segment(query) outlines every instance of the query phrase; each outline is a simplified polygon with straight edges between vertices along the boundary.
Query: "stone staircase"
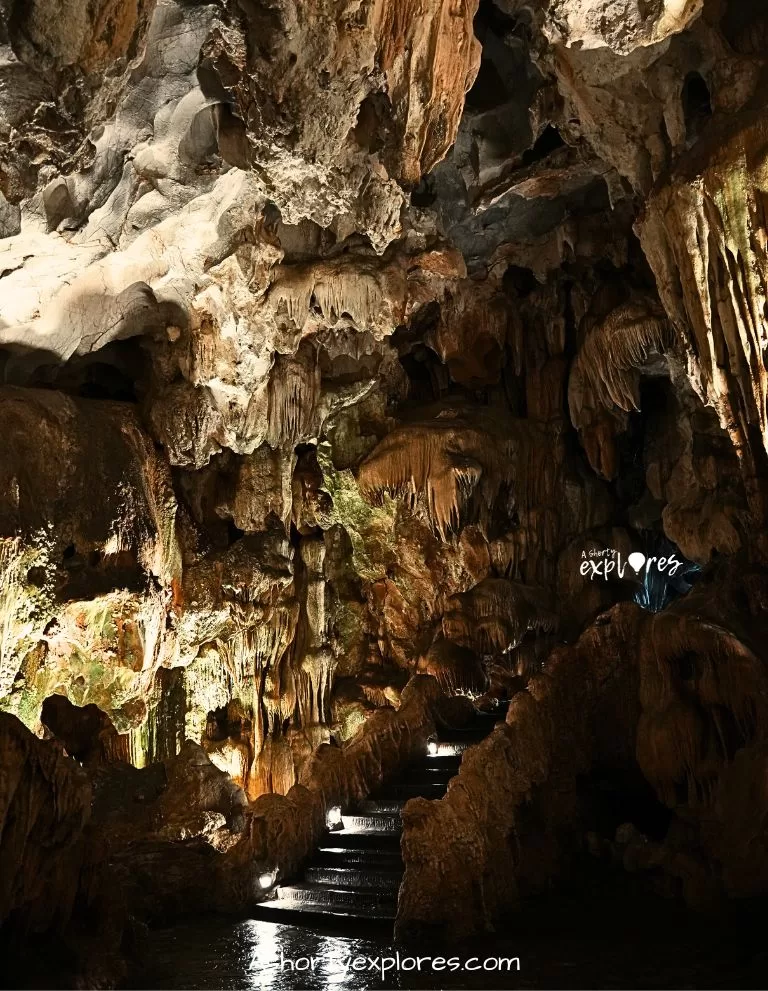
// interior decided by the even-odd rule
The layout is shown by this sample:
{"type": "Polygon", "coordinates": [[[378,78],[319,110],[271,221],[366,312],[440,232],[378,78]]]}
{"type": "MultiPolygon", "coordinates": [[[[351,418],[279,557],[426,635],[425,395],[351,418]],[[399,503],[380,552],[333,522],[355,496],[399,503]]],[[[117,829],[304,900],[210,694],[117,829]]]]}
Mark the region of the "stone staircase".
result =
{"type": "Polygon", "coordinates": [[[440,733],[423,758],[413,762],[366,799],[337,812],[338,824],[326,831],[314,855],[305,865],[302,878],[277,886],[272,899],[259,903],[253,913],[259,918],[297,924],[345,919],[392,923],[396,914],[398,893],[404,870],[400,850],[402,827],[401,811],[408,799],[419,796],[436,800],[445,794],[450,780],[458,771],[463,751],[486,736],[504,715],[503,709],[490,714],[480,714],[464,729],[440,733]]]}

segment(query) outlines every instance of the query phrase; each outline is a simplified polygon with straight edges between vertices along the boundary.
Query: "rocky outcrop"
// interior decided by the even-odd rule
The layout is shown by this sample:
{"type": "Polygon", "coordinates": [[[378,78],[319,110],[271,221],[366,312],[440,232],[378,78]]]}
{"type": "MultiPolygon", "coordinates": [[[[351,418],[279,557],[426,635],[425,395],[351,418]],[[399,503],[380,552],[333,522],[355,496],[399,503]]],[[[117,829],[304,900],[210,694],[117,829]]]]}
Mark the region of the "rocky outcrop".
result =
{"type": "Polygon", "coordinates": [[[614,479],[618,469],[614,435],[627,427],[627,413],[640,409],[640,391],[641,370],[660,358],[672,343],[672,335],[658,305],[650,301],[636,298],[619,305],[606,314],[592,313],[585,316],[582,343],[570,370],[568,389],[570,417],[577,429],[593,469],[605,478],[614,479]]]}
{"type": "Polygon", "coordinates": [[[403,853],[406,871],[399,903],[397,929],[404,938],[433,931],[459,937],[478,930],[519,906],[521,897],[548,885],[583,842],[599,847],[581,789],[592,768],[626,774],[637,765],[671,815],[659,838],[650,838],[630,822],[602,841],[628,870],[667,879],[667,893],[683,896],[695,908],[711,907],[724,897],[746,897],[765,893],[768,877],[761,852],[765,843],[759,782],[765,747],[760,729],[767,668],[759,646],[764,635],[765,571],[728,566],[685,598],[655,616],[627,604],[599,617],[573,646],[556,648],[525,690],[513,698],[505,725],[499,723],[490,737],[467,752],[444,800],[413,799],[404,810],[403,853]]]}
{"type": "Polygon", "coordinates": [[[672,178],[650,198],[639,227],[645,250],[656,275],[661,300],[686,347],[692,384],[705,402],[714,407],[746,469],[755,513],[762,514],[762,501],[751,478],[757,472],[762,478],[766,439],[766,374],[763,358],[766,328],[763,304],[766,294],[766,261],[764,257],[765,129],[759,114],[732,121],[725,129],[714,129],[679,164],[672,178]]]}
{"type": "Polygon", "coordinates": [[[2,713],[0,720],[3,742],[2,830],[0,834],[3,867],[2,898],[0,916],[3,922],[12,918],[22,929],[26,924],[41,932],[57,924],[64,926],[70,920],[77,891],[78,877],[83,861],[83,832],[90,816],[91,787],[86,775],[75,762],[68,760],[52,745],[36,740],[16,718],[2,713]]]}
{"type": "MultiPolygon", "coordinates": [[[[53,744],[86,768],[97,798],[71,857],[97,874],[103,859],[94,822],[103,823],[125,896],[143,917],[170,918],[192,905],[244,906],[256,897],[253,872],[291,871],[314,842],[328,803],[357,798],[424,744],[439,687],[449,695],[512,700],[510,721],[468,757],[446,800],[409,806],[401,930],[469,908],[468,927],[489,920],[556,873],[590,818],[577,782],[607,759],[639,775],[630,744],[639,718],[637,761],[674,829],[642,840],[642,822],[591,845],[686,880],[687,893],[760,890],[762,833],[728,815],[760,791],[761,571],[766,566],[765,185],[765,16],[759,4],[720,0],[436,0],[151,2],[20,0],[0,4],[0,421],[0,706],[53,744]]],[[[27,739],[24,779],[35,777],[36,745],[27,739]]]]}
{"type": "Polygon", "coordinates": [[[37,740],[15,717],[0,712],[0,742],[4,759],[0,785],[0,921],[4,945],[15,945],[14,953],[4,950],[15,967],[19,950],[30,938],[60,947],[63,955],[74,957],[80,980],[89,987],[112,987],[125,971],[122,943],[126,919],[120,902],[110,887],[103,846],[89,834],[93,790],[87,774],[54,743],[37,740]]]}
{"type": "MultiPolygon", "coordinates": [[[[767,882],[762,806],[761,775],[765,751],[762,710],[768,673],[761,649],[765,624],[765,574],[761,569],[740,569],[738,574],[726,568],[719,581],[698,587],[690,596],[656,617],[640,647],[640,697],[643,709],[638,731],[636,758],[662,801],[674,812],[675,819],[658,859],[664,866],[680,849],[697,859],[698,868],[689,867],[682,876],[682,891],[694,905],[724,896],[746,897],[764,892],[767,882]]],[[[650,856],[642,866],[658,866],[650,856]]]]}
{"type": "MultiPolygon", "coordinates": [[[[84,839],[86,847],[99,835],[99,848],[108,853],[110,883],[119,890],[121,899],[135,918],[158,922],[201,910],[242,911],[267,894],[258,883],[261,874],[288,877],[314,848],[325,826],[327,809],[366,796],[416,755],[423,754],[444,702],[434,679],[416,676],[402,692],[400,711],[378,711],[344,748],[321,746],[302,772],[301,782],[292,786],[285,795],[267,794],[250,803],[229,775],[217,769],[200,747],[188,740],[177,756],[138,770],[126,762],[92,770],[93,810],[84,839]]],[[[61,758],[62,764],[76,770],[73,760],[61,758]]]]}
{"type": "MultiPolygon", "coordinates": [[[[284,796],[266,795],[251,804],[228,775],[217,769],[200,747],[188,740],[177,756],[139,770],[126,762],[89,763],[87,772],[55,742],[40,742],[14,717],[0,713],[5,760],[0,792],[0,861],[2,868],[0,911],[3,933],[61,939],[77,956],[78,979],[90,986],[112,986],[122,973],[121,940],[127,920],[160,921],[203,910],[240,911],[266,896],[257,879],[264,873],[288,877],[313,848],[324,828],[327,808],[364,797],[416,755],[423,754],[441,708],[441,694],[434,679],[418,676],[402,691],[400,711],[379,711],[344,748],[321,746],[297,783],[284,796]],[[99,925],[83,940],[80,927],[92,912],[101,912],[99,925]]],[[[84,740],[88,728],[82,719],[76,732],[70,718],[67,741],[84,740]]]]}
{"type": "Polygon", "coordinates": [[[181,558],[176,529],[177,506],[167,463],[160,458],[130,405],[78,400],[54,391],[6,388],[0,396],[3,419],[10,433],[0,474],[0,532],[2,536],[2,692],[17,692],[12,707],[36,723],[44,697],[57,691],[69,693],[76,704],[96,702],[110,714],[123,732],[146,714],[144,696],[162,656],[162,626],[181,578],[181,558]],[[103,664],[111,673],[98,685],[89,673],[93,664],[103,664]]]}
{"type": "Polygon", "coordinates": [[[505,723],[498,723],[489,737],[464,755],[458,776],[451,781],[446,797],[440,800],[412,799],[403,810],[404,830],[402,844],[405,873],[399,899],[396,933],[404,939],[438,932],[455,938],[479,931],[518,904],[521,896],[547,884],[556,876],[577,830],[577,779],[598,762],[620,766],[632,753],[639,710],[637,695],[638,668],[626,659],[625,647],[640,631],[643,613],[635,606],[616,608],[570,647],[555,650],[540,675],[530,680],[527,690],[514,696],[505,723]]]}

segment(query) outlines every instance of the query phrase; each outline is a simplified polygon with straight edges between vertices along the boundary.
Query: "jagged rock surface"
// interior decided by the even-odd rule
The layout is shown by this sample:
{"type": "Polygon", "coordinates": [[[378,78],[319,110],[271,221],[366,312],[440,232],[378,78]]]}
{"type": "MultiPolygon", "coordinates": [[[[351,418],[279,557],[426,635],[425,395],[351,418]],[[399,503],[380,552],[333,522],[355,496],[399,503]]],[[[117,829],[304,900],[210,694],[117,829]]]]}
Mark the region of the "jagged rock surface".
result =
{"type": "MultiPolygon", "coordinates": [[[[748,797],[762,773],[763,590],[759,576],[766,566],[767,393],[766,378],[766,16],[761,4],[734,0],[446,0],[153,2],[0,1],[0,474],[0,705],[40,736],[56,736],[65,772],[161,783],[141,807],[142,851],[130,843],[131,815],[114,792],[113,846],[139,914],[172,916],[190,903],[244,906],[253,895],[253,864],[295,866],[316,837],[329,796],[358,797],[425,741],[435,687],[478,700],[512,697],[510,722],[474,753],[443,803],[409,807],[401,925],[424,922],[439,896],[441,871],[456,872],[447,905],[472,905],[484,922],[548,877],[571,848],[575,782],[604,757],[601,721],[637,744],[638,764],[674,817],[669,838],[654,837],[642,862],[685,881],[691,901],[710,890],[691,864],[704,863],[719,892],[765,891],[762,827],[742,825],[748,797]],[[540,857],[512,856],[496,878],[490,876],[529,792],[554,811],[540,857]],[[626,566],[631,553],[680,563],[674,576],[626,566]],[[132,856],[148,880],[145,898],[131,880],[132,856]],[[473,888],[468,863],[486,880],[473,888]]],[[[45,806],[32,741],[18,775],[45,806]]],[[[534,841],[521,823],[520,851],[534,841]]]]}

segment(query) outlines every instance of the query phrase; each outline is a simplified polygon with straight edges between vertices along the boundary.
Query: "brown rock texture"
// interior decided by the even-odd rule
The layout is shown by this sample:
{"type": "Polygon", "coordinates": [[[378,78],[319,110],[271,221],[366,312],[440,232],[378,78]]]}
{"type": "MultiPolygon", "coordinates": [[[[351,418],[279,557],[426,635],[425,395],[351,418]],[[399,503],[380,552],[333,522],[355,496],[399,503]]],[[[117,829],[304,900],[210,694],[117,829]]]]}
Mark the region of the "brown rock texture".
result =
{"type": "Polygon", "coordinates": [[[30,940],[56,947],[65,959],[74,959],[75,978],[92,987],[111,986],[125,974],[123,938],[129,924],[105,862],[103,844],[90,830],[93,787],[86,773],[54,743],[38,740],[15,717],[0,712],[0,739],[4,763],[0,777],[0,862],[3,868],[0,884],[0,924],[9,964],[15,961],[18,948],[30,940]]]}
{"type": "Polygon", "coordinates": [[[573,647],[556,649],[549,657],[543,673],[531,679],[526,690],[514,696],[505,723],[499,723],[488,738],[468,751],[443,800],[412,799],[403,810],[404,832],[402,843],[405,873],[399,899],[396,934],[411,939],[439,931],[457,939],[481,931],[503,912],[517,905],[522,895],[545,886],[556,876],[578,826],[576,779],[598,761],[620,764],[631,755],[639,712],[637,693],[638,669],[623,653],[640,631],[643,613],[635,606],[621,606],[601,618],[600,625],[587,630],[573,647]]]}
{"type": "Polygon", "coordinates": [[[672,178],[650,198],[638,229],[656,276],[660,297],[687,348],[691,380],[706,402],[717,410],[723,428],[730,431],[735,451],[751,465],[755,459],[763,460],[766,435],[766,371],[764,357],[766,338],[766,260],[765,256],[766,130],[762,115],[753,113],[751,117],[729,120],[726,132],[712,132],[683,158],[672,178]]]}
{"type": "Polygon", "coordinates": [[[67,759],[53,746],[38,740],[14,717],[3,714],[0,721],[4,757],[2,787],[2,852],[4,864],[0,913],[3,922],[16,916],[39,931],[66,924],[72,912],[83,856],[83,832],[90,815],[91,787],[86,775],[73,761],[67,759]]]}
{"type": "Polygon", "coordinates": [[[743,568],[726,576],[718,585],[702,586],[674,607],[656,616],[639,653],[641,665],[640,694],[643,710],[637,735],[637,760],[662,801],[674,811],[676,828],[671,826],[663,854],[668,859],[681,850],[698,856],[699,869],[683,874],[683,892],[693,904],[705,897],[754,895],[762,892],[765,874],[764,837],[761,826],[763,795],[760,785],[765,748],[762,716],[768,673],[760,647],[765,634],[765,573],[743,568]]]}
{"type": "MultiPolygon", "coordinates": [[[[52,891],[43,926],[68,925],[111,884],[137,919],[170,920],[190,906],[242,909],[259,897],[254,871],[294,872],[316,843],[327,805],[362,798],[423,748],[441,712],[509,702],[509,721],[467,754],[445,800],[407,806],[399,931],[435,924],[475,931],[560,876],[573,854],[588,847],[698,903],[768,891],[762,809],[766,488],[768,484],[766,16],[761,4],[736,0],[162,0],[0,0],[0,708],[10,748],[0,760],[0,802],[28,802],[30,831],[0,833],[5,913],[35,920],[44,878],[52,891]],[[602,831],[600,793],[630,811],[602,831]]],[[[116,963],[125,920],[103,909],[112,930],[107,971],[116,963]]]]}

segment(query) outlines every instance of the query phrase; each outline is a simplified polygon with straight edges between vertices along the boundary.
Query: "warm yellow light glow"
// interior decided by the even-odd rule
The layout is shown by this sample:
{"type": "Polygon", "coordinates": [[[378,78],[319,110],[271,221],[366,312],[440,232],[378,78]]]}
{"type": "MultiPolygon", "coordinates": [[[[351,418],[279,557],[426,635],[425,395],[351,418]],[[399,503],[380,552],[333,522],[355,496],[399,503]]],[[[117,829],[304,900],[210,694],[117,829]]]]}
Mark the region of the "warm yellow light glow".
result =
{"type": "Polygon", "coordinates": [[[277,875],[277,871],[270,872],[266,872],[261,874],[258,879],[259,886],[264,890],[271,888],[275,883],[277,875]]]}

